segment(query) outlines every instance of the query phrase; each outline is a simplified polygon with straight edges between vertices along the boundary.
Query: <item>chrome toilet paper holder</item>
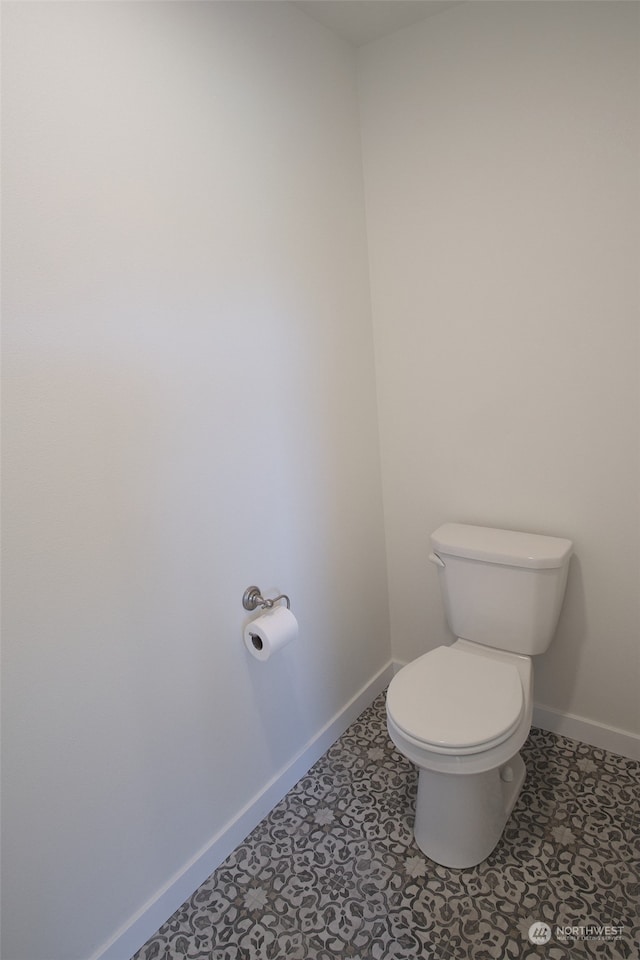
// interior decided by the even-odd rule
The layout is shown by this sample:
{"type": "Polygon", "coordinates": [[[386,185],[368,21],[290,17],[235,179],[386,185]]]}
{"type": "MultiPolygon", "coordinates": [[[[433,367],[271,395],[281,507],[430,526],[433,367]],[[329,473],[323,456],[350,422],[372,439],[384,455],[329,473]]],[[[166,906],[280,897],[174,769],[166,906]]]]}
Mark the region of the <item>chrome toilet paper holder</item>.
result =
{"type": "Polygon", "coordinates": [[[290,610],[290,598],[285,594],[281,594],[272,599],[266,599],[262,597],[260,588],[254,585],[248,587],[243,594],[242,603],[244,608],[249,611],[253,611],[259,606],[266,609],[271,609],[279,600],[285,600],[287,608],[290,610]]]}

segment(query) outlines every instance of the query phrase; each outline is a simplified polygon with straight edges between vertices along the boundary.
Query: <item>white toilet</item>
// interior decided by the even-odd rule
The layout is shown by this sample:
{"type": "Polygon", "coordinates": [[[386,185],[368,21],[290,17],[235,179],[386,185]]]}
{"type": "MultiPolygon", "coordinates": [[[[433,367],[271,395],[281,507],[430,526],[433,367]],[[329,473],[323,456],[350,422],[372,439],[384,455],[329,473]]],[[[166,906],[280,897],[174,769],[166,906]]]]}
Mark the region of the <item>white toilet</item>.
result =
{"type": "Polygon", "coordinates": [[[554,635],[565,592],[572,542],[566,539],[447,522],[431,535],[432,559],[438,568],[447,621],[458,639],[450,646],[440,646],[402,668],[390,683],[387,694],[387,719],[389,734],[400,751],[420,768],[414,828],[416,844],[430,859],[449,867],[470,867],[484,860],[496,846],[525,778],[525,766],[518,752],[529,734],[533,705],[533,674],[531,657],[546,651],[554,635]]]}

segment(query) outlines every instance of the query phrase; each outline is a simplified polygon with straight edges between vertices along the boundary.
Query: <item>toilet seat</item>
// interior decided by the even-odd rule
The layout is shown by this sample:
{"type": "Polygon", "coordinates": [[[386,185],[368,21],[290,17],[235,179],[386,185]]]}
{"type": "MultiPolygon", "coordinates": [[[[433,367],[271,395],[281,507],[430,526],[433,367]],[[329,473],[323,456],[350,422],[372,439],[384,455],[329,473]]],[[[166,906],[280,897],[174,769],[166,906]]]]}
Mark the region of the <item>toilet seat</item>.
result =
{"type": "Polygon", "coordinates": [[[405,738],[416,746],[438,753],[463,755],[486,751],[506,740],[519,725],[524,709],[524,699],[520,675],[516,666],[503,660],[475,654],[458,648],[442,646],[431,651],[404,667],[391,682],[387,695],[387,709],[389,717],[405,738]]]}

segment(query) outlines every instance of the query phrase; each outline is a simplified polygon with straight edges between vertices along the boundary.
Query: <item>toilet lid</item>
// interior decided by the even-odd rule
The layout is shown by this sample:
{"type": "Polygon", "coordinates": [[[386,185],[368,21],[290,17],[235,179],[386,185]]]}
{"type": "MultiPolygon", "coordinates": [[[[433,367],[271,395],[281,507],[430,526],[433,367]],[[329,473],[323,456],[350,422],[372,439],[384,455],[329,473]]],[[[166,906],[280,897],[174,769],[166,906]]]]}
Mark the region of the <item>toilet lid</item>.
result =
{"type": "Polygon", "coordinates": [[[444,646],[425,654],[402,669],[391,682],[387,696],[387,710],[395,725],[412,739],[452,751],[480,749],[491,741],[506,739],[519,723],[524,704],[521,679],[514,664],[444,646]]]}

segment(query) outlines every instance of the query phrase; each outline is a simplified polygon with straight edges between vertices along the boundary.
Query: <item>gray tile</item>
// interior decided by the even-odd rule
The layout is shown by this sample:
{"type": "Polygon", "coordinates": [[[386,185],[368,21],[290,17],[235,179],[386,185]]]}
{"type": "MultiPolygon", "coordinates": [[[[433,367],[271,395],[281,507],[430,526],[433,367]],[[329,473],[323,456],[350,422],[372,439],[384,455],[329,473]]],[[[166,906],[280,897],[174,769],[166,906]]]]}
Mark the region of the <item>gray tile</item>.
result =
{"type": "Polygon", "coordinates": [[[638,763],[535,729],[522,750],[528,773],[525,785],[500,842],[486,862],[466,870],[450,870],[426,859],[413,843],[412,823],[417,781],[415,768],[392,746],[386,731],[385,702],[382,695],[344,734],[235,851],[139,951],[132,960],[282,960],[510,960],[546,959],[601,958],[620,960],[637,956],[640,918],[638,763]],[[552,940],[543,947],[529,943],[528,927],[542,920],[551,926],[622,925],[623,933],[619,940],[552,940]]]}

